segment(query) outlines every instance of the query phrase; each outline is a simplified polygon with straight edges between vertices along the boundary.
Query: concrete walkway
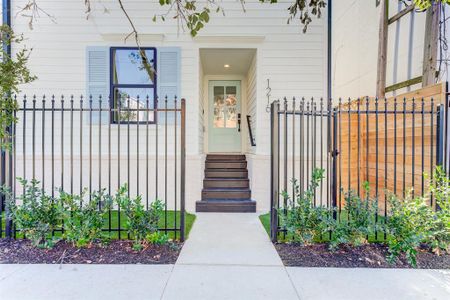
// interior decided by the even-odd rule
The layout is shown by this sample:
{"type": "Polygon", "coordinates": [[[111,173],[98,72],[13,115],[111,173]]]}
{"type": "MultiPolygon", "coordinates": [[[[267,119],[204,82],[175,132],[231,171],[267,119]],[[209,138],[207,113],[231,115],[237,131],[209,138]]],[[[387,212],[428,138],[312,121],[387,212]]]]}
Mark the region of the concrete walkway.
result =
{"type": "Polygon", "coordinates": [[[285,268],[268,238],[256,214],[210,214],[199,214],[189,239],[186,243],[176,264],[170,265],[0,265],[0,299],[59,299],[208,299],[334,299],[365,299],[450,299],[450,270],[441,271],[431,270],[362,269],[304,268],[285,268]]]}

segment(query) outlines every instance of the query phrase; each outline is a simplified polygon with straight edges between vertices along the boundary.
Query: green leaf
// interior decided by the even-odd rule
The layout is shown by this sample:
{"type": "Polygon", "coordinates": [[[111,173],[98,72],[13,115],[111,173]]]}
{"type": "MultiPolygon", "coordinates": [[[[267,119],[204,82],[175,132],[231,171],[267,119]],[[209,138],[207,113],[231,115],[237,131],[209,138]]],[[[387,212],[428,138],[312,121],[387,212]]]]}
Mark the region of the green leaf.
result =
{"type": "Polygon", "coordinates": [[[201,19],[207,23],[208,21],[209,23],[209,15],[207,11],[203,11],[200,15],[201,19]]]}

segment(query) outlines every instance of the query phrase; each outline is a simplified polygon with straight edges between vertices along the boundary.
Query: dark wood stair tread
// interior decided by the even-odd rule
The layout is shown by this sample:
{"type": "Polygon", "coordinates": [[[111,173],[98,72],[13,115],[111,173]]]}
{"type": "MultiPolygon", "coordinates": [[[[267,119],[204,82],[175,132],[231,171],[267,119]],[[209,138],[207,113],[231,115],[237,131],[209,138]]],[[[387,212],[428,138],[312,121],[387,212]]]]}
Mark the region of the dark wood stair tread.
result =
{"type": "Polygon", "coordinates": [[[206,172],[210,171],[217,172],[231,172],[229,173],[236,172],[248,172],[247,168],[214,168],[210,169],[205,169],[206,172]]]}
{"type": "Polygon", "coordinates": [[[244,161],[246,160],[245,155],[238,154],[234,155],[230,154],[209,154],[206,156],[206,160],[227,160],[240,161],[244,161]]]}
{"type": "Polygon", "coordinates": [[[256,202],[249,199],[245,200],[217,199],[213,199],[205,201],[196,201],[196,211],[199,212],[256,212],[256,202]]]}
{"type": "Polygon", "coordinates": [[[196,212],[256,212],[256,202],[251,199],[251,193],[248,176],[247,163],[245,155],[237,154],[208,154],[205,163],[205,177],[203,181],[203,187],[201,197],[202,200],[196,202],[196,212]]]}

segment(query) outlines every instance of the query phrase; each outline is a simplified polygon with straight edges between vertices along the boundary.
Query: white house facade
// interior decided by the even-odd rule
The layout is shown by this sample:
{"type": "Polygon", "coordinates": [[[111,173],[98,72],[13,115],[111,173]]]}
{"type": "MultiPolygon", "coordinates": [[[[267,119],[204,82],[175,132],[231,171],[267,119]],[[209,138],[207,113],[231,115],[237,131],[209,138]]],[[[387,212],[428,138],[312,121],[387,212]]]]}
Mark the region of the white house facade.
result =
{"type": "MultiPolygon", "coordinates": [[[[156,80],[144,83],[150,85],[131,88],[120,84],[141,84],[139,75],[131,75],[124,64],[124,75],[118,75],[120,83],[117,87],[113,74],[115,61],[118,69],[122,58],[137,49],[133,37],[125,38],[130,32],[130,26],[116,1],[93,1],[91,13],[86,18],[85,7],[77,0],[53,1],[43,0],[39,2],[40,7],[55,18],[39,17],[30,29],[28,17],[21,16],[20,9],[27,1],[12,1],[12,27],[16,32],[25,34],[27,47],[32,48],[29,66],[38,79],[31,84],[22,87],[22,93],[38,97],[64,94],[66,98],[71,95],[93,95],[94,103],[99,95],[108,96],[117,88],[121,88],[132,97],[150,95],[151,101],[159,95],[159,107],[164,106],[164,96],[168,96],[170,102],[175,96],[186,99],[186,208],[190,211],[195,211],[195,202],[201,199],[205,165],[205,155],[209,153],[236,154],[245,154],[252,199],[256,200],[258,210],[269,210],[270,131],[270,115],[267,110],[268,103],[276,99],[296,96],[315,97],[326,96],[327,80],[327,15],[309,25],[308,34],[302,34],[302,26],[295,21],[287,24],[289,1],[282,1],[278,4],[261,3],[257,1],[245,1],[245,12],[239,1],[229,0],[221,2],[226,15],[213,14],[207,26],[194,38],[177,25],[177,20],[152,22],[153,15],[166,13],[166,8],[148,1],[123,1],[139,32],[141,45],[156,62],[156,80]],[[232,109],[231,116],[214,110],[214,93],[234,95],[236,104],[232,109]],[[246,115],[250,116],[252,132],[256,146],[251,145],[246,115]],[[240,131],[236,122],[237,114],[241,116],[240,131]],[[223,116],[213,122],[215,112],[223,116]]],[[[107,159],[101,154],[94,156],[94,162],[107,159]]],[[[76,140],[75,156],[83,152],[76,140]]],[[[60,158],[68,161],[68,146],[60,158]]],[[[156,125],[150,129],[150,141],[154,138],[156,125]]],[[[173,145],[168,144],[169,160],[173,145]]],[[[94,148],[105,141],[94,141],[94,148]]],[[[162,145],[158,155],[165,153],[162,145]]],[[[154,156],[156,151],[152,150],[147,155],[154,156]]],[[[141,162],[135,160],[132,169],[141,162]]],[[[99,132],[97,123],[93,130],[99,132]]],[[[16,149],[21,149],[20,140],[16,149]]],[[[130,131],[137,130],[135,124],[130,131]]],[[[159,128],[162,137],[163,128],[159,128]]],[[[37,158],[41,150],[37,149],[37,158]]],[[[104,99],[103,105],[108,105],[104,99]]]]}
{"type": "MultiPolygon", "coordinates": [[[[64,95],[67,102],[73,94],[78,101],[80,95],[93,96],[94,105],[99,106],[98,97],[103,96],[102,107],[114,107],[117,103],[117,95],[123,95],[132,99],[131,108],[145,107],[146,103],[161,108],[165,106],[173,107],[175,96],[186,101],[186,210],[196,211],[196,202],[204,197],[205,161],[207,154],[245,155],[249,191],[248,198],[256,201],[256,210],[267,211],[270,207],[270,103],[275,100],[296,97],[313,98],[375,96],[379,11],[372,1],[332,1],[331,19],[326,8],[320,18],[312,21],[306,34],[302,33],[303,26],[297,20],[287,23],[290,0],[282,0],[275,4],[261,3],[257,0],[245,1],[244,8],[239,0],[225,0],[220,3],[224,10],[224,15],[213,13],[209,22],[194,38],[173,19],[153,22],[152,16],[166,14],[167,8],[146,0],[128,0],[123,2],[139,33],[140,45],[156,69],[155,78],[150,78],[129,59],[138,53],[129,22],[115,0],[92,1],[91,11],[87,17],[82,1],[76,0],[39,0],[39,6],[52,17],[42,14],[30,27],[28,18],[21,10],[27,0],[12,0],[12,28],[26,37],[25,45],[33,49],[28,66],[39,79],[22,87],[22,93],[42,99],[43,94],[47,97],[64,95]]],[[[116,142],[107,146],[107,130],[111,130],[113,136],[121,136],[117,124],[108,124],[106,116],[99,120],[96,112],[93,119],[89,124],[78,115],[73,118],[87,129],[91,125],[95,138],[89,142],[95,150],[92,156],[94,167],[100,170],[108,164],[108,149],[116,159],[114,169],[121,162],[128,165],[132,173],[118,179],[105,176],[97,176],[92,186],[106,186],[108,181],[117,182],[129,180],[130,189],[134,190],[137,181],[141,187],[154,180],[133,171],[150,159],[149,169],[162,168],[165,177],[173,177],[175,145],[171,140],[146,149],[145,137],[131,142],[132,159],[121,155],[121,144],[116,142]],[[157,163],[159,156],[167,158],[167,165],[157,163]]],[[[424,16],[412,13],[408,19],[404,19],[390,35],[387,81],[391,84],[419,75],[422,67],[424,16]],[[404,29],[413,30],[412,34],[402,34],[404,29]]],[[[57,166],[68,165],[73,156],[86,161],[88,135],[76,137],[71,147],[56,145],[57,158],[53,158],[57,166]]],[[[165,130],[174,132],[178,118],[159,114],[157,118],[166,118],[167,127],[152,123],[148,132],[150,141],[155,141],[157,134],[162,142],[165,130]]],[[[17,156],[31,164],[31,149],[22,145],[31,143],[30,136],[17,142],[17,156]]],[[[71,127],[69,119],[62,120],[57,116],[56,122],[61,128],[54,133],[57,140],[71,127]]],[[[50,160],[48,144],[36,149],[36,160],[50,160]]],[[[58,184],[82,186],[87,184],[81,175],[68,183],[63,177],[58,184]]],[[[16,176],[31,177],[31,170],[18,163],[16,176]]],[[[140,136],[138,124],[132,124],[128,129],[132,137],[140,136]]],[[[155,121],[154,116],[139,114],[137,120],[155,121]]],[[[170,187],[167,195],[156,192],[158,198],[172,197],[170,187]]],[[[25,125],[19,122],[16,131],[21,131],[25,125]]],[[[80,175],[86,170],[78,164],[80,175]]],[[[150,186],[152,196],[156,187],[150,186]]],[[[37,120],[44,123],[51,120],[37,120]]],[[[13,44],[13,54],[17,47],[13,44]]]]}

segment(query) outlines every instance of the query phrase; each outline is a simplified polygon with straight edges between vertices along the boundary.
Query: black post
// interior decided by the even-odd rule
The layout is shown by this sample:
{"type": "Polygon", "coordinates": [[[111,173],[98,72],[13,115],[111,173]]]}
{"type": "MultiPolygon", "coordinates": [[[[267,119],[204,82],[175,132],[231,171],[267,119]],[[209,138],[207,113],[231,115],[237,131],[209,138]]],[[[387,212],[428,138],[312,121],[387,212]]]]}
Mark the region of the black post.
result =
{"type": "MultiPolygon", "coordinates": [[[[181,174],[180,183],[180,225],[180,240],[183,242],[185,239],[185,180],[186,158],[186,103],[186,99],[181,99],[181,129],[180,127],[181,140],[180,149],[181,153],[180,170],[181,174]]],[[[167,118],[165,121],[167,122],[167,118]]]]}
{"type": "Polygon", "coordinates": [[[444,159],[443,161],[444,155],[444,141],[444,134],[443,136],[444,130],[443,131],[444,125],[444,110],[440,104],[437,108],[437,129],[436,136],[437,134],[436,144],[437,142],[436,149],[436,165],[438,166],[442,166],[444,159]]]}
{"type": "MultiPolygon", "coordinates": [[[[13,150],[11,147],[9,150],[4,152],[4,163],[2,164],[5,170],[5,177],[3,177],[6,183],[12,192],[13,184],[13,178],[12,174],[13,170],[13,150]]],[[[5,234],[7,238],[13,238],[13,222],[9,214],[9,208],[6,202],[6,197],[4,197],[6,218],[5,219],[5,234]]],[[[15,148],[15,143],[13,144],[12,140],[13,138],[11,128],[14,126],[13,121],[7,129],[7,145],[14,146],[15,148]]],[[[12,201],[16,201],[13,198],[12,201]]]]}
{"type": "Polygon", "coordinates": [[[336,213],[337,201],[337,162],[338,151],[337,146],[337,133],[338,123],[337,114],[337,110],[338,109],[334,108],[332,114],[333,112],[333,124],[332,149],[332,186],[331,190],[332,195],[331,195],[333,214],[333,218],[336,219],[337,217],[336,213]]]}
{"type": "Polygon", "coordinates": [[[270,233],[272,242],[277,242],[278,232],[278,211],[279,189],[278,185],[279,179],[279,103],[280,102],[276,101],[271,104],[271,203],[270,226],[270,233]]]}
{"type": "MultiPolygon", "coordinates": [[[[6,184],[12,189],[12,184],[13,180],[12,177],[13,165],[12,148],[9,152],[5,149],[0,149],[1,154],[0,156],[2,169],[1,174],[2,181],[0,183],[1,185],[6,184]]],[[[12,220],[8,216],[8,205],[6,205],[6,198],[1,194],[0,202],[0,206],[4,205],[6,215],[5,224],[5,233],[6,237],[10,238],[12,237],[13,229],[12,220]]],[[[2,14],[3,24],[11,28],[11,0],[4,0],[2,4],[2,14]]],[[[10,146],[12,141],[11,136],[13,123],[11,126],[6,127],[8,139],[5,144],[9,144],[10,146]]],[[[11,56],[11,40],[10,43],[6,43],[2,45],[3,49],[6,53],[6,55],[11,56]]]]}

